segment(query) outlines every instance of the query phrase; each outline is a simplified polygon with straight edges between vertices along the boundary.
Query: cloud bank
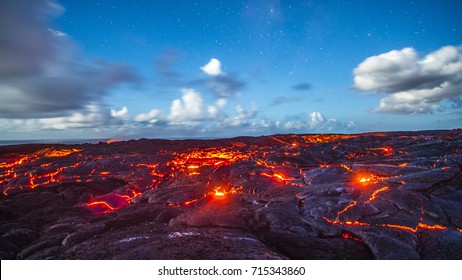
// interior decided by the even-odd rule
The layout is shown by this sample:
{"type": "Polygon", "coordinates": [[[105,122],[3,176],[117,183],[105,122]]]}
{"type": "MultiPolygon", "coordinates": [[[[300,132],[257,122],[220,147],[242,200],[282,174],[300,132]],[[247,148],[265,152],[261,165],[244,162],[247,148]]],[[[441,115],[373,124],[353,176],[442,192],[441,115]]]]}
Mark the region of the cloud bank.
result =
{"type": "Polygon", "coordinates": [[[341,133],[350,132],[354,130],[357,125],[352,121],[343,122],[333,118],[327,119],[322,113],[318,112],[311,112],[311,113],[304,115],[299,116],[288,120],[282,121],[277,121],[274,123],[275,129],[279,131],[281,130],[288,133],[311,133],[315,132],[341,133]]]}
{"type": "Polygon", "coordinates": [[[407,114],[428,113],[445,109],[442,103],[448,101],[454,107],[460,107],[462,103],[462,46],[445,46],[421,58],[413,48],[405,48],[401,50],[395,50],[376,56],[369,57],[354,69],[354,88],[363,91],[370,91],[384,95],[379,106],[372,111],[399,114],[407,114]]]}
{"type": "Polygon", "coordinates": [[[55,0],[38,0],[34,1],[20,0],[14,1],[1,1],[0,8],[0,118],[52,118],[65,115],[72,116],[77,110],[87,110],[89,105],[101,104],[104,97],[112,89],[124,83],[136,83],[139,79],[132,68],[124,64],[101,61],[90,61],[81,55],[73,41],[64,33],[53,29],[50,20],[65,11],[55,0]]]}
{"type": "Polygon", "coordinates": [[[174,99],[167,114],[163,113],[160,109],[152,109],[148,112],[136,115],[130,125],[133,130],[156,133],[156,137],[170,137],[201,136],[205,137],[216,136],[256,135],[280,133],[291,133],[352,132],[357,127],[353,121],[344,122],[333,118],[328,118],[319,112],[315,112],[288,117],[284,120],[273,120],[260,116],[260,112],[255,103],[245,106],[238,104],[231,106],[226,98],[218,98],[211,104],[207,104],[200,92],[191,88],[182,88],[181,93],[181,98],[174,99]]]}
{"type": "Polygon", "coordinates": [[[200,94],[192,89],[186,88],[181,89],[182,93],[182,98],[173,100],[170,110],[170,115],[169,113],[168,120],[173,124],[177,123],[182,124],[198,121],[204,117],[204,103],[202,98],[200,94]]]}

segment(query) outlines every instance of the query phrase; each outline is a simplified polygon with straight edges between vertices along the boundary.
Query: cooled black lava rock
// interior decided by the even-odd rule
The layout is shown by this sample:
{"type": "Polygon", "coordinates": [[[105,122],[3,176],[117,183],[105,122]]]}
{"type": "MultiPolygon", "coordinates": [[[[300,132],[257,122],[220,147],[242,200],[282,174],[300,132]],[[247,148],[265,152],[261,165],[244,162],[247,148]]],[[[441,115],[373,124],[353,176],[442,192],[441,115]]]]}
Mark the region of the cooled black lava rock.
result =
{"type": "Polygon", "coordinates": [[[349,135],[281,135],[211,140],[132,140],[124,142],[75,145],[24,145],[0,147],[0,259],[462,259],[462,130],[453,130],[349,135]]]}

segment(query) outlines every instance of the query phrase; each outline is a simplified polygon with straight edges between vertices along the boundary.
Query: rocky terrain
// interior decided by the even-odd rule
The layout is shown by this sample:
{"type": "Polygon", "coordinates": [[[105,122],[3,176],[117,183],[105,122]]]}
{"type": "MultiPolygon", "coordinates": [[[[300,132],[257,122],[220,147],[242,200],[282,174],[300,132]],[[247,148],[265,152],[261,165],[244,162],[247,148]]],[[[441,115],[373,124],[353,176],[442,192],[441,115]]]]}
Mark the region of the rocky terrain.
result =
{"type": "Polygon", "coordinates": [[[0,147],[0,259],[462,259],[462,130],[414,132],[376,133],[353,135],[281,135],[211,140],[138,140],[75,145],[21,145],[0,147]]]}

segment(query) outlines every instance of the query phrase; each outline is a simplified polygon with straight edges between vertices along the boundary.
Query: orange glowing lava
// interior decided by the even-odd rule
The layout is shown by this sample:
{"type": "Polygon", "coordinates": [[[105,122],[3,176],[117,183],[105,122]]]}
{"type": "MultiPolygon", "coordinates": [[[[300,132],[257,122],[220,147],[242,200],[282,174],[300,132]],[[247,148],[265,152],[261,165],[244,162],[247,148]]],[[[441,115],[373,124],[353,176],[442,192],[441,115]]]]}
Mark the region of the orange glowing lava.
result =
{"type": "MultiPolygon", "coordinates": [[[[215,197],[223,197],[227,195],[232,195],[236,194],[243,193],[243,187],[241,186],[236,188],[234,187],[230,188],[232,189],[227,190],[221,187],[217,187],[210,193],[208,194],[212,194],[215,197]]],[[[207,193],[206,195],[203,196],[207,196],[207,193]]]]}
{"type": "Polygon", "coordinates": [[[343,209],[337,213],[337,216],[335,222],[339,222],[340,216],[353,207],[357,205],[357,203],[355,200],[354,202],[348,205],[343,209]]]}
{"type": "Polygon", "coordinates": [[[407,231],[415,233],[422,230],[447,230],[447,227],[445,227],[441,225],[430,225],[422,223],[418,223],[416,227],[413,228],[408,226],[404,226],[391,224],[379,224],[376,226],[380,226],[395,229],[407,231]]]}
{"type": "Polygon", "coordinates": [[[385,156],[388,156],[393,154],[393,150],[392,147],[381,147],[383,148],[378,148],[383,152],[381,153],[385,156]]]}
{"type": "Polygon", "coordinates": [[[362,240],[348,233],[342,233],[341,237],[345,239],[350,239],[360,242],[362,242],[362,240]]]}
{"type": "Polygon", "coordinates": [[[225,193],[222,189],[221,191],[221,187],[219,187],[215,189],[214,192],[215,192],[214,195],[216,197],[224,197],[225,195],[225,193]]]}
{"type": "MultiPolygon", "coordinates": [[[[383,227],[415,233],[425,230],[448,230],[444,225],[430,225],[423,222],[424,211],[422,206],[420,221],[415,227],[395,224],[371,224],[361,221],[369,221],[367,217],[349,221],[350,214],[361,215],[359,206],[368,209],[380,206],[379,201],[372,203],[376,199],[386,197],[385,193],[391,189],[387,186],[382,187],[381,183],[389,178],[372,167],[357,172],[356,167],[361,165],[354,161],[359,157],[382,157],[383,161],[389,160],[394,166],[404,159],[383,159],[394,154],[393,147],[373,147],[354,151],[338,162],[319,163],[330,160],[324,157],[311,161],[301,161],[297,163],[288,159],[311,154],[308,149],[318,143],[340,142],[325,145],[338,153],[344,152],[341,140],[358,137],[346,135],[307,135],[288,137],[270,137],[273,141],[263,148],[256,145],[239,142],[229,142],[229,147],[189,148],[180,151],[162,150],[157,154],[146,156],[136,154],[134,159],[123,156],[104,154],[91,155],[89,151],[73,148],[60,149],[53,147],[40,150],[30,154],[5,159],[0,162],[0,189],[4,197],[18,190],[28,190],[40,187],[53,187],[58,183],[64,183],[71,186],[77,183],[81,185],[87,184],[91,187],[101,183],[109,186],[105,194],[99,194],[80,205],[89,209],[96,215],[112,213],[134,202],[133,199],[140,196],[146,191],[159,187],[182,186],[174,181],[178,178],[181,184],[198,183],[205,189],[179,202],[175,199],[165,199],[160,203],[172,207],[198,207],[204,203],[224,204],[234,194],[247,194],[260,192],[258,183],[271,187],[275,186],[282,190],[291,190],[290,187],[299,186],[306,187],[310,185],[302,180],[303,184],[297,185],[302,174],[307,170],[326,169],[336,167],[336,172],[352,175],[350,183],[359,194],[345,206],[324,219],[327,223],[341,226],[341,231],[352,231],[352,227],[383,227]],[[244,174],[232,174],[235,170],[228,167],[237,164],[244,174]],[[74,165],[69,165],[68,157],[75,161],[74,165]],[[281,150],[274,150],[271,145],[277,145],[281,150]],[[111,166],[105,165],[111,159],[111,166]],[[300,170],[300,178],[295,172],[300,170]],[[252,179],[257,182],[254,188],[252,179]],[[240,184],[244,184],[246,189],[242,186],[236,187],[240,184]],[[113,189],[111,183],[115,181],[113,189]]],[[[344,233],[340,237],[361,241],[352,234],[344,233]]],[[[409,163],[399,163],[398,167],[405,168],[409,163]]],[[[437,165],[444,171],[452,167],[437,165]]],[[[111,139],[105,143],[115,143],[118,139],[111,139]]],[[[456,229],[462,233],[462,229],[456,229]]]]}
{"type": "Polygon", "coordinates": [[[362,185],[365,186],[373,184],[375,184],[380,181],[384,181],[388,179],[388,177],[378,176],[368,173],[360,173],[356,176],[356,180],[362,185]]]}
{"type": "Polygon", "coordinates": [[[184,153],[178,154],[177,158],[171,161],[170,165],[174,166],[176,168],[184,168],[192,170],[200,168],[204,166],[214,166],[219,167],[225,165],[229,165],[234,163],[238,161],[244,160],[250,157],[250,154],[245,154],[237,150],[233,150],[224,148],[209,148],[207,149],[196,149],[189,153],[184,153]]]}
{"type": "Polygon", "coordinates": [[[371,178],[365,177],[361,177],[359,180],[360,183],[366,183],[371,181],[371,178]]]}
{"type": "Polygon", "coordinates": [[[365,174],[366,173],[361,173],[357,175],[357,178],[358,182],[362,184],[362,185],[366,185],[375,183],[377,181],[377,177],[369,173],[365,174]]]}
{"type": "Polygon", "coordinates": [[[104,201],[94,201],[96,202],[87,203],[86,206],[96,214],[107,214],[114,211],[116,209],[104,201]]]}
{"type": "Polygon", "coordinates": [[[112,138],[114,139],[110,139],[106,141],[106,144],[110,144],[122,141],[124,140],[117,138],[112,138]]]}
{"type": "Polygon", "coordinates": [[[363,203],[366,204],[367,204],[371,202],[376,199],[376,198],[378,194],[389,190],[389,187],[387,186],[385,187],[384,187],[373,192],[370,198],[363,203]]]}
{"type": "Polygon", "coordinates": [[[292,181],[293,179],[293,178],[285,176],[284,174],[278,173],[273,173],[261,172],[260,175],[262,175],[262,176],[274,179],[280,182],[285,182],[292,181]]]}
{"type": "MultiPolygon", "coordinates": [[[[414,227],[406,226],[395,224],[371,224],[363,222],[357,221],[349,221],[351,220],[343,221],[341,220],[341,216],[346,212],[359,204],[356,200],[337,212],[336,219],[333,221],[326,217],[322,217],[325,221],[331,224],[343,225],[348,226],[354,226],[367,227],[376,226],[406,231],[414,233],[425,230],[447,230],[448,228],[442,225],[434,224],[435,225],[430,225],[422,222],[425,213],[424,209],[423,204],[421,206],[421,211],[420,222],[414,227]]],[[[381,188],[374,191],[367,200],[364,201],[364,205],[368,204],[377,199],[377,196],[381,193],[388,191],[390,189],[388,186],[381,188]]],[[[420,197],[419,199],[422,203],[422,199],[420,197]]]]}
{"type": "Polygon", "coordinates": [[[82,150],[74,148],[70,149],[63,149],[57,150],[53,148],[47,148],[42,150],[37,153],[38,156],[51,157],[64,157],[70,155],[74,153],[81,152],[82,150]]]}
{"type": "Polygon", "coordinates": [[[297,141],[295,141],[291,143],[291,147],[294,148],[299,148],[301,144],[297,141]]]}
{"type": "Polygon", "coordinates": [[[97,215],[102,214],[107,214],[119,209],[129,204],[132,197],[128,195],[123,195],[115,193],[111,193],[102,195],[93,199],[86,204],[87,208],[89,208],[93,213],[97,215]]]}

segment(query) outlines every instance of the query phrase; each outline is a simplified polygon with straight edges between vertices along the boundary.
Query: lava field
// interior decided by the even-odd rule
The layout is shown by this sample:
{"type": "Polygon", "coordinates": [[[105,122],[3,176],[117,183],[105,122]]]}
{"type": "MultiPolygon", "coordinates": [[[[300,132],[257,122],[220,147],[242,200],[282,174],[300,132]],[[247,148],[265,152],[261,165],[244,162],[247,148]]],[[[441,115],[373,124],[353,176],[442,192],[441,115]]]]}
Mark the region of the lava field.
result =
{"type": "Polygon", "coordinates": [[[0,146],[0,259],[462,259],[462,130],[442,131],[372,133],[353,135],[280,135],[209,140],[136,140],[73,145],[52,144],[0,146]]]}

